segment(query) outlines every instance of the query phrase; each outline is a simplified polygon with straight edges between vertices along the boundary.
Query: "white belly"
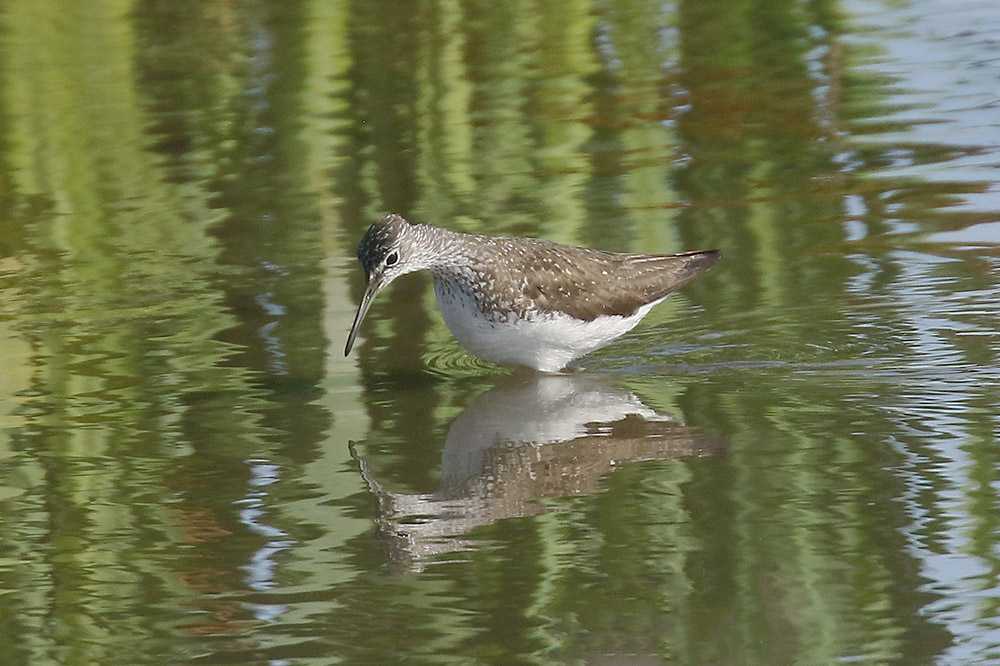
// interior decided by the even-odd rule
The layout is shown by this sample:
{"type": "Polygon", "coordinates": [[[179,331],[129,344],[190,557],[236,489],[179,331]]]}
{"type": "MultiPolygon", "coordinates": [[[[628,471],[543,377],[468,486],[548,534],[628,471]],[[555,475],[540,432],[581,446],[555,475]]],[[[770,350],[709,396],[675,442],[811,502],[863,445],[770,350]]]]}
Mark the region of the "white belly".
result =
{"type": "Polygon", "coordinates": [[[461,345],[477,356],[495,363],[524,366],[547,372],[559,371],[574,359],[604,346],[633,328],[660,300],[647,304],[630,317],[606,316],[587,322],[559,313],[541,314],[531,319],[520,319],[513,315],[505,321],[482,313],[471,295],[459,289],[450,288],[443,282],[435,278],[435,292],[440,310],[451,332],[461,345]]]}

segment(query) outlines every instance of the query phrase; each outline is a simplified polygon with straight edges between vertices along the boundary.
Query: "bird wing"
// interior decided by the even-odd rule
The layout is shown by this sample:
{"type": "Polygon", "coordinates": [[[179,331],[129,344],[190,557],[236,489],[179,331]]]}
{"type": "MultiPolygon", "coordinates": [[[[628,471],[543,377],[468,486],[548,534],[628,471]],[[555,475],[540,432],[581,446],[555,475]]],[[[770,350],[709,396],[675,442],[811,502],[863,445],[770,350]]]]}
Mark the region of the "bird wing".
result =
{"type": "Polygon", "coordinates": [[[664,297],[716,263],[722,254],[717,251],[700,251],[674,255],[646,255],[613,253],[579,248],[567,248],[554,244],[543,244],[522,261],[523,297],[532,308],[544,312],[563,312],[581,320],[590,321],[602,316],[632,316],[643,306],[664,297]]]}

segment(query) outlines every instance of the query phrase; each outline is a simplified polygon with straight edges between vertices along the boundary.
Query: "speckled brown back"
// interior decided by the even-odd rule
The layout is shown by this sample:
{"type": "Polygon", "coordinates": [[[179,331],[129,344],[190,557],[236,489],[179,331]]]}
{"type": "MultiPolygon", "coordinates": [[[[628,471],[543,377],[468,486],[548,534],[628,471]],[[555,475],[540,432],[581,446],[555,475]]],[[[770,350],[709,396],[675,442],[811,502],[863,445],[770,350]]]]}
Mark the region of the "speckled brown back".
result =
{"type": "Polygon", "coordinates": [[[585,321],[591,321],[601,316],[631,316],[643,306],[664,297],[716,263],[722,257],[719,251],[700,251],[674,255],[619,254],[531,239],[489,238],[490,252],[471,251],[467,260],[482,283],[491,285],[487,293],[476,295],[483,309],[506,308],[515,311],[521,317],[529,316],[532,311],[543,313],[561,312],[585,321]]]}

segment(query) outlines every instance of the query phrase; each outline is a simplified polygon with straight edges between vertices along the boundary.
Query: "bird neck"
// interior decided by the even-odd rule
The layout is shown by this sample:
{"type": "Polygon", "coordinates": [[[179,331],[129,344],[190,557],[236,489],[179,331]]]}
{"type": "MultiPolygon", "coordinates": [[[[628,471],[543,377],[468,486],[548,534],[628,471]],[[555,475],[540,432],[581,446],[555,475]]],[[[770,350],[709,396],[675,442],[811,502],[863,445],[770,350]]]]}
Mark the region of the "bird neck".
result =
{"type": "Polygon", "coordinates": [[[411,255],[412,270],[428,270],[437,274],[446,274],[467,265],[468,259],[462,248],[468,243],[469,235],[437,227],[419,224],[412,224],[410,231],[414,250],[411,255]]]}

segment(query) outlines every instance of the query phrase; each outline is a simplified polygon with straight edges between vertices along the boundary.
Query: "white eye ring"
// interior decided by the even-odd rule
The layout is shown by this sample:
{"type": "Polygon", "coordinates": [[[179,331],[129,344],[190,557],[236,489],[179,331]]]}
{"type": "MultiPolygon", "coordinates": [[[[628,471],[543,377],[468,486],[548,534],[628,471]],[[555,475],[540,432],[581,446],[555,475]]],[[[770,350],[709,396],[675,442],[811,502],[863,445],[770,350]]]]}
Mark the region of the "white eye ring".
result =
{"type": "Polygon", "coordinates": [[[385,266],[390,267],[394,265],[398,262],[399,258],[398,251],[394,251],[386,256],[385,261],[385,266]]]}

